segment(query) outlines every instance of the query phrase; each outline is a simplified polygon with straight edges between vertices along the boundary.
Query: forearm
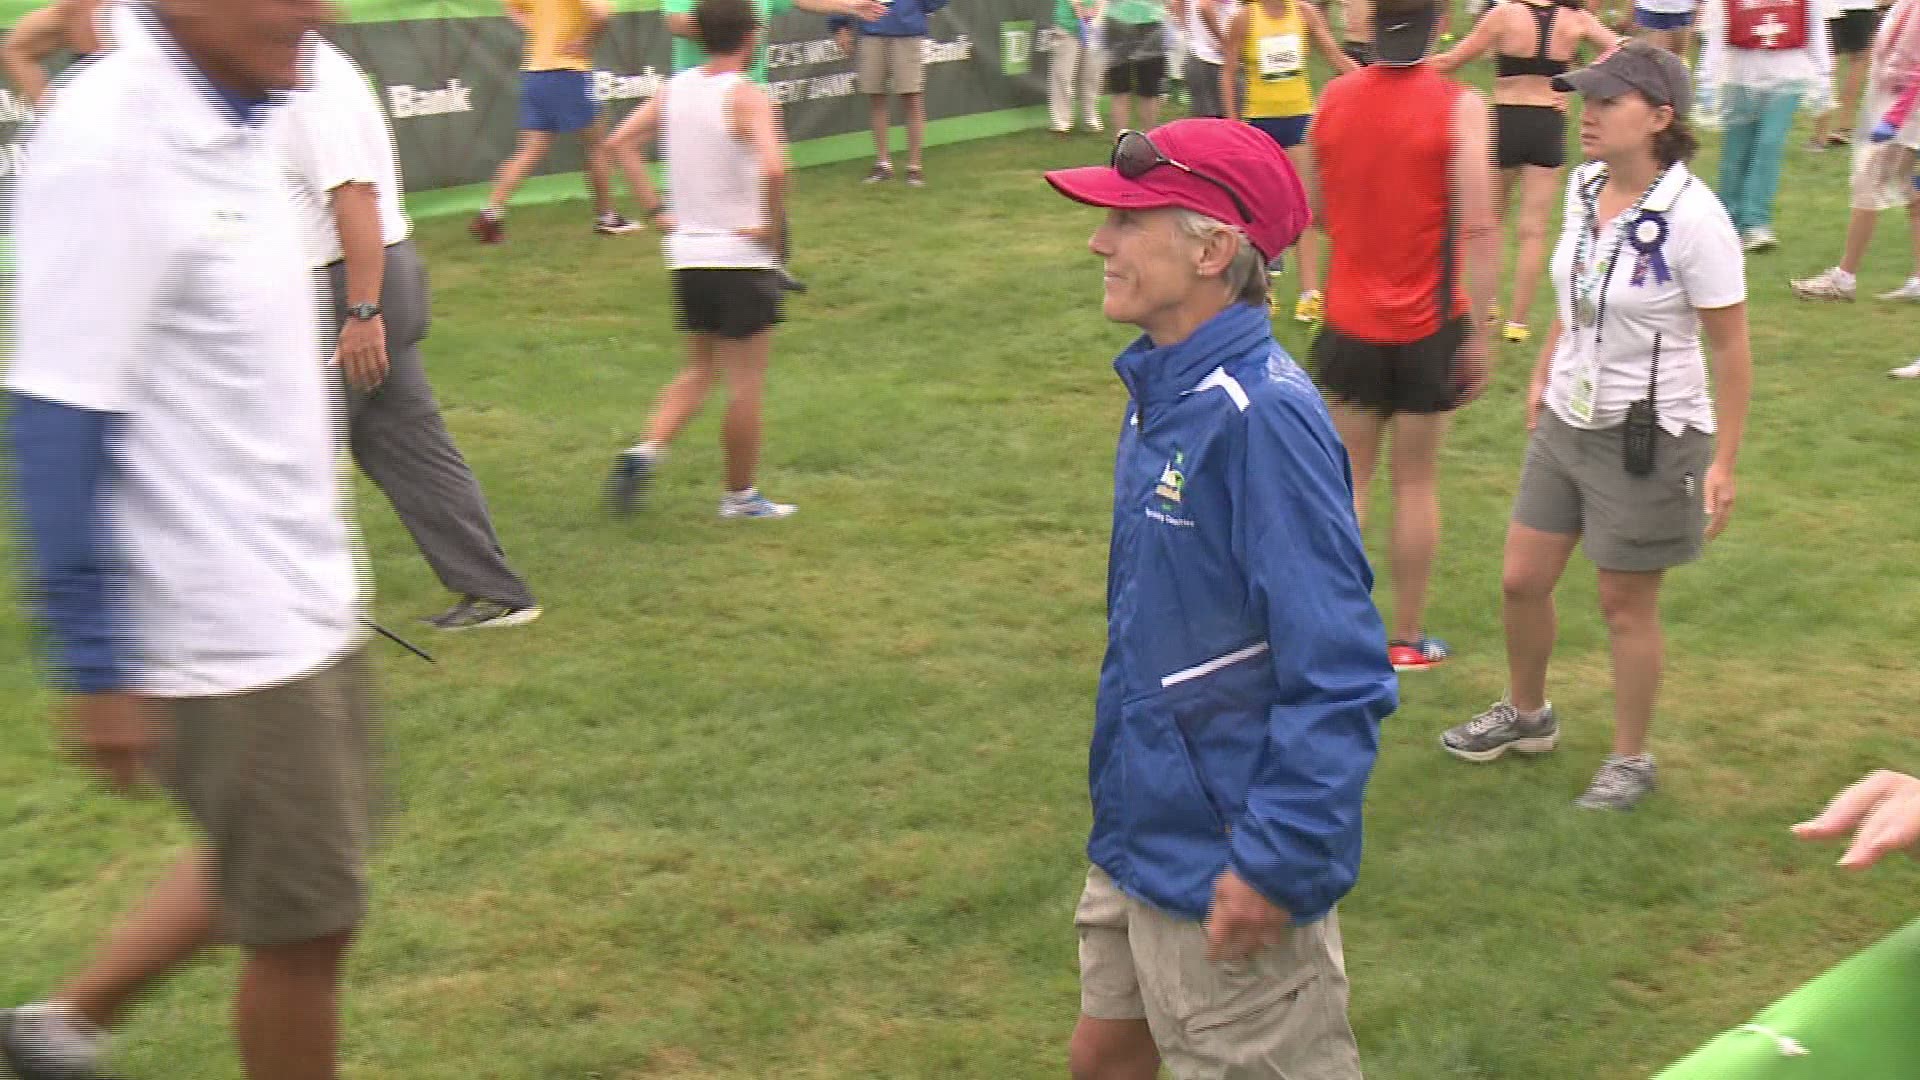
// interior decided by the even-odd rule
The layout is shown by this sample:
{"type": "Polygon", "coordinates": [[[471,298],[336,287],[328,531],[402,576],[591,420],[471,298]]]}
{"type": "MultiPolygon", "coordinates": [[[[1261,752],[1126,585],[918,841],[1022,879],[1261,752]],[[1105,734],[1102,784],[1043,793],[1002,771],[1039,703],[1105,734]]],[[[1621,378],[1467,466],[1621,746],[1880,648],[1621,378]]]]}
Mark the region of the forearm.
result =
{"type": "Polygon", "coordinates": [[[44,69],[36,60],[21,55],[12,49],[0,49],[0,67],[4,67],[6,76],[21,96],[37,106],[43,103],[49,84],[49,80],[44,69]]]}
{"type": "Polygon", "coordinates": [[[376,190],[370,183],[350,183],[339,186],[331,193],[333,217],[344,257],[346,284],[346,301],[349,306],[364,303],[379,303],[384,279],[384,246],[381,235],[376,190]]]}
{"type": "Polygon", "coordinates": [[[1717,432],[1715,463],[1730,470],[1735,466],[1741,449],[1748,418],[1752,386],[1752,364],[1749,344],[1743,341],[1715,354],[1714,360],[1714,407],[1717,432]]]}
{"type": "Polygon", "coordinates": [[[124,617],[116,602],[123,594],[124,572],[110,560],[102,502],[110,460],[110,444],[117,417],[16,393],[9,395],[8,426],[19,502],[33,566],[32,606],[52,641],[57,682],[69,692],[90,693],[130,689],[130,651],[124,617]]]}
{"type": "Polygon", "coordinates": [[[776,255],[784,262],[788,256],[788,240],[786,228],[786,190],[788,182],[786,174],[783,170],[767,174],[764,187],[764,208],[766,224],[775,230],[778,237],[776,255]]]}

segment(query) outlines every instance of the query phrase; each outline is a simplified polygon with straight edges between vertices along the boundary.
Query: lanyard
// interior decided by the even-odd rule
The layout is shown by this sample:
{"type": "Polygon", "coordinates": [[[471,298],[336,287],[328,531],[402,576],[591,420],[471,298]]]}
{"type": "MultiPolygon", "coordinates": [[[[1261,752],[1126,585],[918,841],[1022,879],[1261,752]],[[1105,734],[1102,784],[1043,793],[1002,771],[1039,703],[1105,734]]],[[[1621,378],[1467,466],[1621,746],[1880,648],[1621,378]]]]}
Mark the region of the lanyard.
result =
{"type": "Polygon", "coordinates": [[[1599,247],[1597,197],[1608,176],[1604,167],[1579,191],[1585,213],[1579,232],[1570,282],[1570,307],[1574,320],[1573,333],[1577,334],[1583,321],[1589,320],[1594,333],[1594,351],[1597,359],[1603,338],[1606,309],[1611,280],[1627,241],[1628,233],[1641,218],[1645,205],[1676,165],[1663,171],[1632,205],[1613,220],[1614,241],[1611,252],[1605,260],[1590,269],[1589,259],[1596,255],[1599,247]],[[1597,292],[1592,284],[1595,273],[1600,277],[1597,292]]]}

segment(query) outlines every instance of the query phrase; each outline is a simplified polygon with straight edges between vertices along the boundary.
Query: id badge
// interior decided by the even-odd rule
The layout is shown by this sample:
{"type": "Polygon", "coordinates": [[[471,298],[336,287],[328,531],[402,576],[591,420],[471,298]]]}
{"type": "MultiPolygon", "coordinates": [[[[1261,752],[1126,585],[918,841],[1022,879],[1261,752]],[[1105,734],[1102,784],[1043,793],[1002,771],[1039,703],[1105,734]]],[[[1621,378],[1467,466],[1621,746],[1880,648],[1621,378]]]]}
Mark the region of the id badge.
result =
{"type": "Polygon", "coordinates": [[[1286,34],[1259,38],[1257,46],[1257,54],[1259,62],[1259,78],[1267,82],[1281,81],[1299,76],[1303,70],[1302,43],[1298,34],[1286,34]]]}
{"type": "Polygon", "coordinates": [[[1597,364],[1589,362],[1580,365],[1575,374],[1568,402],[1569,412],[1582,423],[1591,424],[1594,419],[1597,397],[1597,364]]]}

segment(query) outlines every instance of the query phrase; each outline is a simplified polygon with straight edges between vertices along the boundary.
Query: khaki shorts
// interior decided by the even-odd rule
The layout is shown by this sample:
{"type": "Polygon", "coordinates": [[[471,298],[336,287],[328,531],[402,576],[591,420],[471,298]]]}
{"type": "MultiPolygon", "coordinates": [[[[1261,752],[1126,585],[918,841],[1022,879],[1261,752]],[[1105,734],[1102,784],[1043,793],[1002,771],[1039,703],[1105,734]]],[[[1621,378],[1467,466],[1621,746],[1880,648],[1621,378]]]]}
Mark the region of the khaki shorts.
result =
{"type": "Polygon", "coordinates": [[[924,46],[926,37],[892,37],[861,35],[856,42],[857,90],[864,95],[898,94],[919,94],[924,92],[925,81],[924,46]]]}
{"type": "Polygon", "coordinates": [[[1664,570],[1696,560],[1703,550],[1706,520],[1703,484],[1715,445],[1711,435],[1689,428],[1677,437],[1662,430],[1657,433],[1654,473],[1641,478],[1625,472],[1622,428],[1618,426],[1595,431],[1573,428],[1544,406],[1537,427],[1528,444],[1512,520],[1521,525],[1547,533],[1581,536],[1583,550],[1596,567],[1609,571],[1644,572],[1664,570]]]}
{"type": "Polygon", "coordinates": [[[367,665],[358,650],[312,674],[275,687],[227,696],[171,700],[164,714],[172,734],[158,764],[159,779],[207,838],[215,858],[221,939],[238,946],[261,947],[308,941],[358,927],[367,909],[367,866],[377,788],[376,728],[367,665]]]}
{"type": "Polygon", "coordinates": [[[1171,916],[1122,894],[1103,870],[1092,866],[1075,917],[1079,938],[1083,1014],[1094,1019],[1147,1021],[1165,1064],[1176,1080],[1359,1080],[1361,1074],[1355,1040],[1347,1019],[1348,987],[1336,914],[1291,932],[1286,943],[1268,947],[1244,961],[1215,964],[1206,959],[1207,941],[1203,925],[1171,916]]]}

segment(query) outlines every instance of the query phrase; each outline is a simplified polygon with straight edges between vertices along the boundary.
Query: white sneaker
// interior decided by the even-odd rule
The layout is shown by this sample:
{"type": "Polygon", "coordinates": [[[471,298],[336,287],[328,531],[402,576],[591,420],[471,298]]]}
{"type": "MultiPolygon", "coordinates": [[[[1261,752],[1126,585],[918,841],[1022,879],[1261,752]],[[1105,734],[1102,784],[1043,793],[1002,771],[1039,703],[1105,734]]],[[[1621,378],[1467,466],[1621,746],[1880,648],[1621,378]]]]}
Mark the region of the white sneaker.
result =
{"type": "Polygon", "coordinates": [[[1904,366],[1893,369],[1887,373],[1892,377],[1898,379],[1920,379],[1920,359],[1904,366]]]}
{"type": "Polygon", "coordinates": [[[1086,121],[1086,127],[1089,132],[1098,134],[1104,132],[1104,125],[1100,118],[1096,117],[1089,117],[1086,121]]]}
{"type": "Polygon", "coordinates": [[[1754,227],[1746,230],[1743,239],[1744,250],[1750,253],[1768,250],[1779,245],[1779,239],[1769,227],[1754,227]]]}
{"type": "Polygon", "coordinates": [[[1884,293],[1878,294],[1877,299],[1884,301],[1895,301],[1920,302],[1920,277],[1911,277],[1899,287],[1884,293]]]}
{"type": "Polygon", "coordinates": [[[1790,281],[1791,292],[1802,299],[1813,300],[1851,302],[1855,299],[1856,280],[1854,276],[1837,268],[1830,268],[1811,278],[1790,281]]]}
{"type": "Polygon", "coordinates": [[[797,505],[777,503],[756,492],[744,498],[729,494],[723,498],[719,510],[719,516],[724,519],[779,519],[791,516],[797,512],[797,505]]]}

